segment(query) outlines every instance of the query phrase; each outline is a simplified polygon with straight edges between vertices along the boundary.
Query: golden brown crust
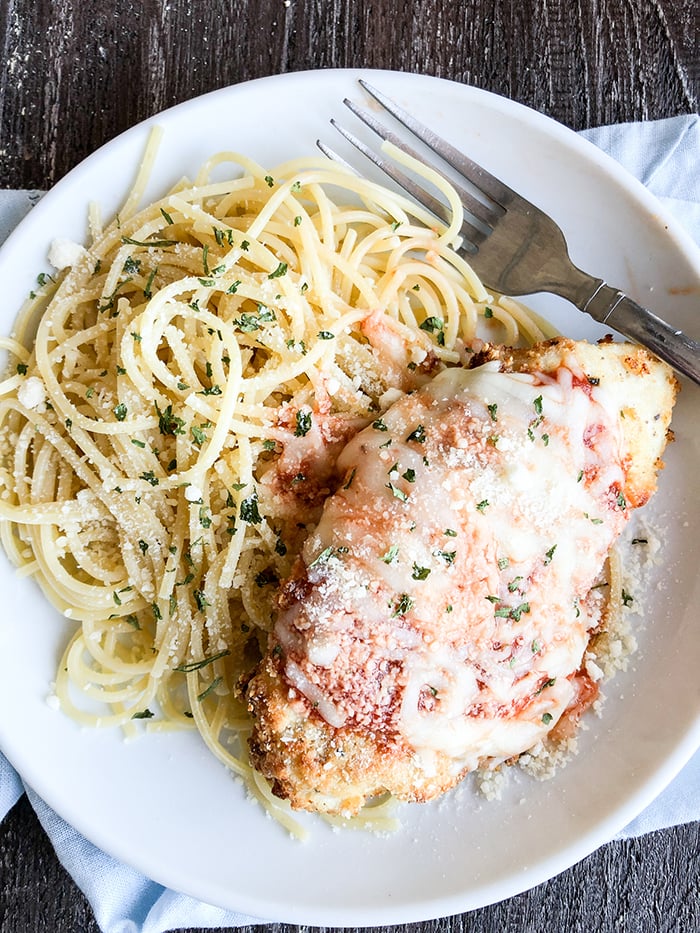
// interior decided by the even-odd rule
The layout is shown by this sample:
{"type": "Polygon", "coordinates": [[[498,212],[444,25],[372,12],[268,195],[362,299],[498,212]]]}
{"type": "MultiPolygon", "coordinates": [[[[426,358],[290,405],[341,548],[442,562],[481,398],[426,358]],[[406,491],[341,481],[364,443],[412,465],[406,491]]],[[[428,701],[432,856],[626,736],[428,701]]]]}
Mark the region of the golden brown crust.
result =
{"type": "Polygon", "coordinates": [[[293,808],[353,816],[371,798],[390,789],[398,799],[414,802],[424,802],[441,794],[457,783],[463,775],[445,770],[430,777],[417,765],[412,751],[397,738],[393,740],[361,730],[334,729],[303,701],[285,681],[274,650],[262,662],[247,691],[249,709],[257,725],[249,744],[252,764],[269,780],[276,795],[289,801],[293,808]]]}
{"type": "Polygon", "coordinates": [[[525,349],[486,344],[470,363],[474,366],[496,360],[500,362],[502,371],[553,373],[563,365],[567,365],[593,388],[602,383],[607,394],[612,396],[618,408],[628,466],[625,497],[630,507],[639,507],[645,504],[657,488],[657,471],[664,467],[658,455],[672,437],[667,427],[671,418],[671,412],[680,386],[669,367],[642,347],[629,343],[614,343],[608,339],[596,344],[557,337],[525,349]]]}
{"type": "MultiPolygon", "coordinates": [[[[294,808],[347,815],[355,814],[368,799],[389,789],[398,799],[420,802],[435,798],[456,784],[464,774],[453,758],[439,752],[427,763],[391,728],[381,731],[356,725],[333,727],[287,679],[282,645],[274,642],[247,686],[246,699],[255,724],[249,749],[253,765],[271,782],[274,794],[287,799],[294,808]]],[[[619,411],[626,478],[624,496],[630,508],[645,503],[656,487],[656,474],[678,385],[668,367],[640,348],[629,344],[589,344],[558,338],[525,350],[486,345],[475,360],[475,365],[497,360],[504,371],[527,371],[549,376],[564,366],[586,393],[599,392],[605,395],[606,408],[619,411]]],[[[281,614],[297,604],[304,605],[312,589],[303,561],[299,560],[280,595],[281,614]]]]}

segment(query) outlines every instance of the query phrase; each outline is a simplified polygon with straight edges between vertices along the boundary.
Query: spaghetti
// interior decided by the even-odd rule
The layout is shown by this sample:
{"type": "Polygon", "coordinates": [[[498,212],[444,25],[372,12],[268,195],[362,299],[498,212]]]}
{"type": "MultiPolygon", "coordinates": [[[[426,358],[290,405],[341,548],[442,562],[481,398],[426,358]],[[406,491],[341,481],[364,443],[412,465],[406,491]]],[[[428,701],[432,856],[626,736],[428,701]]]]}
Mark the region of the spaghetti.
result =
{"type": "Polygon", "coordinates": [[[443,367],[464,364],[479,343],[478,329],[494,326],[508,343],[543,339],[540,323],[515,302],[490,296],[458,251],[459,213],[445,230],[409,200],[320,159],[289,162],[270,172],[235,153],[221,153],[155,203],[136,209],[156,152],[152,141],[133,190],[118,216],[102,229],[97,210],[90,210],[91,244],[70,249],[70,263],[57,282],[46,282],[22,310],[13,339],[1,342],[14,360],[0,390],[0,533],[3,546],[22,574],[33,576],[56,608],[78,625],[58,669],[55,689],[62,709],[83,724],[134,729],[197,728],[214,755],[247,781],[250,790],[288,822],[285,810],[247,761],[248,716],[235,688],[259,657],[274,619],[276,583],[285,577],[334,482],[335,458],[348,438],[380,415],[399,394],[418,386],[443,367]],[[225,167],[232,177],[217,181],[225,167]]]}

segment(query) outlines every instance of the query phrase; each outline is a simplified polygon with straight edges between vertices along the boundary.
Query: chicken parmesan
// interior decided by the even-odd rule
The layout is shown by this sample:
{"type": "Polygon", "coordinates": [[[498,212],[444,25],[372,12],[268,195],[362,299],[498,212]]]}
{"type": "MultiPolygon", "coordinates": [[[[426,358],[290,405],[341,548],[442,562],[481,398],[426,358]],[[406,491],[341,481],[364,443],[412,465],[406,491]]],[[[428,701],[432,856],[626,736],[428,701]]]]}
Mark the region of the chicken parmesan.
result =
{"type": "Polygon", "coordinates": [[[597,689],[585,672],[583,657],[600,620],[590,593],[631,513],[654,493],[677,387],[669,368],[638,346],[605,342],[595,345],[556,338],[523,351],[486,345],[468,368],[448,367],[415,392],[408,392],[347,443],[337,463],[342,477],[280,592],[278,615],[268,651],[247,686],[247,704],[255,722],[250,744],[252,763],[295,808],[352,815],[372,796],[387,790],[401,800],[428,801],[455,785],[465,774],[487,763],[507,761],[527,750],[593,699],[597,689]]]}

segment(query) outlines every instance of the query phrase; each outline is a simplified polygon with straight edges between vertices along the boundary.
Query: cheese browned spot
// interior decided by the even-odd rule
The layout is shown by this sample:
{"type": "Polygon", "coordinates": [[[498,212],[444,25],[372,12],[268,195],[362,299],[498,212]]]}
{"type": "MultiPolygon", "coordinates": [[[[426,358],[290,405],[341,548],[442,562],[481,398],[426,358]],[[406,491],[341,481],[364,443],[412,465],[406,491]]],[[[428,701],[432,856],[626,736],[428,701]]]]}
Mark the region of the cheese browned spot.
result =
{"type": "Polygon", "coordinates": [[[668,368],[644,351],[626,344],[589,345],[561,339],[520,351],[486,346],[475,369],[447,369],[414,394],[405,396],[347,444],[337,464],[345,480],[326,502],[318,526],[308,538],[292,575],[283,588],[273,642],[246,691],[255,725],[250,744],[253,763],[294,807],[346,814],[356,812],[369,797],[386,789],[401,799],[423,801],[437,796],[483,762],[513,758],[543,738],[581,697],[580,671],[589,636],[598,621],[586,599],[631,511],[653,494],[677,386],[668,368]]]}

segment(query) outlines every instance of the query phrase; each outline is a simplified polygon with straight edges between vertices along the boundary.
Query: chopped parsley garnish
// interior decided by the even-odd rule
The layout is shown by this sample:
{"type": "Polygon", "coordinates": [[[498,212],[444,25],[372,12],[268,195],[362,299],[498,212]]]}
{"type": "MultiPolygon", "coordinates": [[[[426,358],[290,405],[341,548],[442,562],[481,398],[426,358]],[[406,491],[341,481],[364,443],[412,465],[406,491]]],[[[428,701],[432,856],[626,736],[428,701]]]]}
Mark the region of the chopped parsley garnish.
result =
{"type": "Polygon", "coordinates": [[[129,255],[123,265],[123,271],[128,275],[132,275],[138,273],[141,265],[141,260],[135,259],[129,255]]]}
{"type": "Polygon", "coordinates": [[[23,363],[18,363],[16,369],[17,373],[21,375],[25,375],[27,373],[28,369],[27,364],[23,363]]]}
{"type": "Polygon", "coordinates": [[[483,513],[490,503],[487,499],[485,499],[476,504],[476,509],[479,511],[483,513]]]}
{"type": "Polygon", "coordinates": [[[419,325],[420,329],[436,335],[436,342],[441,346],[445,346],[444,323],[441,318],[435,316],[431,316],[427,318],[419,325]]]}
{"type": "Polygon", "coordinates": [[[457,537],[457,532],[451,528],[447,528],[444,532],[445,535],[451,537],[457,537]]]}
{"type": "Polygon", "coordinates": [[[152,296],[152,288],[155,277],[158,271],[157,267],[151,271],[144,287],[143,292],[145,298],[149,300],[152,296]]]}
{"type": "Polygon", "coordinates": [[[422,567],[414,562],[412,572],[412,578],[421,581],[427,579],[431,572],[430,568],[422,567]]]}
{"type": "Polygon", "coordinates": [[[175,671],[185,673],[189,673],[203,668],[217,660],[230,654],[230,649],[225,649],[214,655],[210,656],[198,661],[186,662],[174,668],[175,671]]]}
{"type": "Polygon", "coordinates": [[[328,331],[319,331],[317,335],[319,339],[324,340],[330,340],[335,338],[335,333],[328,331]]]}
{"type": "Polygon", "coordinates": [[[303,340],[296,342],[292,337],[286,341],[286,345],[288,349],[297,349],[302,355],[306,355],[307,351],[303,340]]]}
{"type": "Polygon", "coordinates": [[[218,384],[212,386],[203,390],[199,394],[207,396],[217,396],[222,394],[222,390],[218,384]]]}
{"type": "Polygon", "coordinates": [[[193,425],[190,430],[195,444],[200,447],[207,441],[207,436],[204,430],[200,426],[193,425]]]}
{"type": "Polygon", "coordinates": [[[268,278],[272,279],[284,276],[287,272],[288,268],[288,264],[284,262],[280,262],[277,267],[274,271],[268,274],[268,278]]]}
{"type": "Polygon", "coordinates": [[[388,428],[381,417],[372,423],[372,427],[376,430],[383,432],[388,431],[388,428]]]}
{"type": "Polygon", "coordinates": [[[511,616],[515,621],[519,621],[523,613],[530,613],[530,606],[529,602],[525,602],[512,609],[511,616]]]}
{"type": "Polygon", "coordinates": [[[173,225],[173,221],[171,215],[167,212],[161,206],[160,211],[163,217],[168,225],[173,225]]]}
{"type": "Polygon", "coordinates": [[[495,610],[494,615],[500,618],[507,618],[515,621],[519,621],[523,613],[530,613],[530,605],[527,601],[515,607],[501,607],[495,610]]]}
{"type": "Polygon", "coordinates": [[[453,564],[456,556],[456,551],[447,552],[439,550],[434,553],[440,557],[449,565],[453,564]]]}
{"type": "Polygon", "coordinates": [[[401,475],[407,482],[414,483],[415,481],[415,470],[409,468],[401,475]]]}
{"type": "Polygon", "coordinates": [[[196,604],[199,611],[203,611],[203,609],[210,605],[205,596],[203,591],[199,589],[195,589],[192,594],[196,604]]]}
{"type": "Polygon", "coordinates": [[[545,566],[549,564],[552,559],[557,546],[555,543],[546,553],[545,557],[543,562],[545,566]]]}
{"type": "Polygon", "coordinates": [[[506,569],[509,565],[509,558],[506,557],[498,559],[497,563],[498,569],[502,571],[502,570],[506,569]]]}
{"type": "Polygon", "coordinates": [[[185,434],[184,427],[185,423],[184,420],[173,414],[171,403],[163,410],[160,409],[157,402],[154,402],[155,408],[158,418],[159,430],[162,435],[169,435],[173,436],[185,434]]]}
{"type": "Polygon", "coordinates": [[[249,333],[258,330],[263,323],[276,321],[274,311],[264,305],[258,304],[258,314],[246,312],[242,313],[240,319],[236,319],[232,322],[244,332],[249,333]]]}
{"type": "Polygon", "coordinates": [[[304,436],[311,430],[312,424],[312,416],[310,412],[299,410],[296,414],[296,427],[294,432],[295,436],[304,436]]]}
{"type": "Polygon", "coordinates": [[[197,699],[200,703],[221,684],[223,679],[220,675],[212,681],[206,688],[205,690],[198,694],[197,699]]]}
{"type": "Polygon", "coordinates": [[[250,524],[259,524],[262,520],[258,507],[258,500],[257,493],[254,492],[251,496],[241,501],[240,508],[240,519],[250,524]]]}
{"type": "Polygon", "coordinates": [[[124,403],[120,403],[114,407],[113,412],[117,420],[121,422],[125,420],[128,411],[127,407],[124,403]]]}
{"type": "Polygon", "coordinates": [[[399,546],[395,544],[390,546],[390,547],[387,551],[381,558],[382,561],[388,564],[392,563],[398,554],[399,550],[399,546]]]}
{"type": "Polygon", "coordinates": [[[123,235],[121,238],[122,243],[136,246],[149,247],[166,248],[177,244],[177,240],[161,239],[152,239],[144,241],[139,241],[123,235]]]}
{"type": "Polygon", "coordinates": [[[626,501],[624,496],[622,492],[619,492],[616,501],[618,506],[621,510],[625,510],[627,506],[626,505],[626,501]]]}
{"type": "Polygon", "coordinates": [[[487,407],[492,421],[495,422],[498,420],[497,416],[497,412],[498,406],[496,402],[492,404],[488,404],[487,407]]]}
{"type": "Polygon", "coordinates": [[[146,709],[132,714],[131,719],[148,719],[153,717],[155,715],[148,709],[146,709]]]}
{"type": "Polygon", "coordinates": [[[392,483],[391,482],[385,485],[391,491],[393,496],[401,501],[405,502],[409,499],[408,495],[401,490],[392,483]]]}
{"type": "Polygon", "coordinates": [[[629,607],[633,601],[633,597],[628,593],[623,588],[621,592],[621,598],[624,606],[629,607]]]}
{"type": "Polygon", "coordinates": [[[407,594],[401,594],[398,598],[394,606],[393,616],[404,616],[414,607],[414,600],[407,594]]]}
{"type": "Polygon", "coordinates": [[[418,443],[424,443],[426,439],[425,427],[421,424],[419,424],[414,431],[409,434],[406,439],[408,441],[414,441],[418,443]]]}
{"type": "Polygon", "coordinates": [[[542,397],[541,395],[535,398],[533,403],[535,410],[538,415],[542,415],[542,397]]]}
{"type": "Polygon", "coordinates": [[[549,712],[545,712],[542,716],[542,720],[543,724],[547,725],[552,722],[553,716],[549,712]]]}
{"type": "Polygon", "coordinates": [[[332,556],[334,549],[332,546],[328,546],[322,550],[312,562],[308,565],[308,569],[312,568],[318,564],[326,561],[332,556]]]}
{"type": "Polygon", "coordinates": [[[154,487],[159,484],[159,480],[155,475],[153,471],[144,471],[139,477],[144,480],[154,487]]]}

